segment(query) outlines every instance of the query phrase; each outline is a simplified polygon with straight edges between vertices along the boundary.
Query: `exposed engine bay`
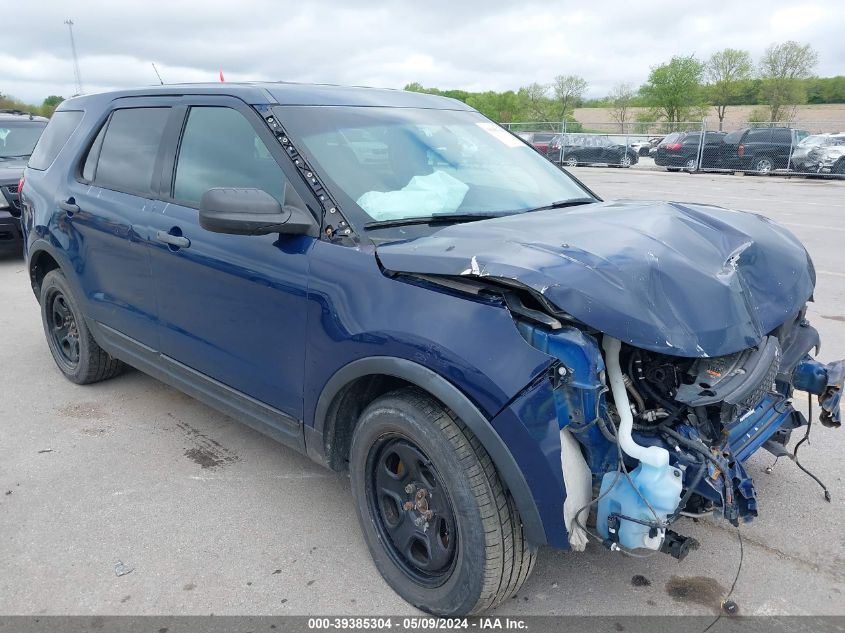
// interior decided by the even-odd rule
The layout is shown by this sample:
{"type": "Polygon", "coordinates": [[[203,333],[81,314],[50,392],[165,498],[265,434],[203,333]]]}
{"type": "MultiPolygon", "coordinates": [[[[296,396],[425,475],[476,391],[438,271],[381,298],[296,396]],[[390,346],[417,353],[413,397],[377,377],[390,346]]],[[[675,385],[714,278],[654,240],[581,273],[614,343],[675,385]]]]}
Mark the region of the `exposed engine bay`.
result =
{"type": "MultiPolygon", "coordinates": [[[[590,500],[574,510],[569,508],[571,531],[590,532],[586,524],[589,506],[596,505],[595,527],[604,545],[612,549],[632,550],[641,548],[658,550],[680,559],[698,545],[693,540],[676,533],[669,527],[682,515],[698,517],[716,512],[735,525],[752,520],[758,513],[756,491],[743,462],[761,446],[778,456],[789,454],[785,447],[793,430],[808,424],[808,419],[791,405],[796,387],[819,397],[822,422],[830,427],[840,425],[841,376],[843,361],[824,366],[807,353],[818,344],[818,335],[805,319],[803,310],[795,319],[762,340],[758,346],[720,357],[677,358],[627,345],[607,335],[601,335],[604,371],[597,364],[597,415],[590,421],[562,425],[562,433],[570,433],[580,443],[593,477],[593,489],[587,493],[590,500]],[[587,431],[592,426],[598,427],[599,434],[587,431]]],[[[556,389],[578,389],[572,382],[556,389]]]]}

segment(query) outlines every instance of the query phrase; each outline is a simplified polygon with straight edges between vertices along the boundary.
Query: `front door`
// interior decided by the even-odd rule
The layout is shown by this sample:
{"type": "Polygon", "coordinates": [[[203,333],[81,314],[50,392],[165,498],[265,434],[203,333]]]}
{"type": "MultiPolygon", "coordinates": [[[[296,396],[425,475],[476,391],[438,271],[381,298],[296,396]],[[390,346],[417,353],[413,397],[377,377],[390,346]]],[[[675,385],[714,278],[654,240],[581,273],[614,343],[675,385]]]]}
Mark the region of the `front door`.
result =
{"type": "Polygon", "coordinates": [[[278,431],[295,435],[302,417],[303,377],[305,358],[306,310],[309,252],[315,239],[307,236],[244,236],[213,233],[199,226],[198,209],[203,192],[215,187],[247,187],[265,190],[282,204],[304,206],[279,164],[286,159],[261,118],[249,107],[233,98],[197,98],[187,100],[184,125],[171,171],[165,168],[162,183],[165,205],[153,214],[151,258],[160,322],[160,350],[163,355],[280,412],[278,431]]]}

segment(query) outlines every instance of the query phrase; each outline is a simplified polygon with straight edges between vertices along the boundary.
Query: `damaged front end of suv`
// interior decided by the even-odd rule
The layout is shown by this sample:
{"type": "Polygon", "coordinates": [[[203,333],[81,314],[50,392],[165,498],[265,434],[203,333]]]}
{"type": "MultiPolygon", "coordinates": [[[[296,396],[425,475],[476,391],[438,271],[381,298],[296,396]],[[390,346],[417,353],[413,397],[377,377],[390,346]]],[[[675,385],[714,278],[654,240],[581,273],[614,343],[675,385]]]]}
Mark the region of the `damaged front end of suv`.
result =
{"type": "Polygon", "coordinates": [[[788,231],[761,216],[713,207],[672,203],[615,202],[501,218],[446,228],[426,238],[378,247],[379,258],[386,270],[424,276],[430,282],[501,295],[525,341],[550,356],[551,365],[510,403],[523,417],[553,406],[560,431],[560,451],[565,493],[563,512],[570,548],[583,550],[591,533],[611,549],[653,549],[682,559],[696,543],[670,529],[678,517],[718,513],[735,525],[758,516],[757,494],[744,463],[761,447],[778,456],[789,454],[785,448],[793,430],[813,423],[792,405],[798,390],[818,400],[821,423],[838,427],[845,361],[823,364],[813,358],[820,346],[819,335],[806,319],[806,303],[812,300],[816,272],[804,248],[788,231]]]}

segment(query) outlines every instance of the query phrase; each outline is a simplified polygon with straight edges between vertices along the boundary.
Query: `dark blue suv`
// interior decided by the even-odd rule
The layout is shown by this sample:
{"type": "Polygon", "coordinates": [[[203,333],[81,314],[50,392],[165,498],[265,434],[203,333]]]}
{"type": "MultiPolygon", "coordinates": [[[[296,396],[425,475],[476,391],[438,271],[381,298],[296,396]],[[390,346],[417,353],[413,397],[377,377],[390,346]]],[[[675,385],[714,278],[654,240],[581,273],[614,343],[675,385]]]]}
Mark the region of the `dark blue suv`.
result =
{"type": "Polygon", "coordinates": [[[62,103],[30,159],[21,193],[28,268],[51,354],[62,373],[80,385],[107,379],[129,364],[220,409],[334,470],[348,470],[364,537],[385,580],[410,603],[435,614],[462,615],[494,608],[516,592],[533,568],[538,544],[582,550],[590,537],[613,550],[652,549],[683,558],[696,543],[671,529],[682,514],[719,513],[734,524],[758,514],[754,486],[743,464],[761,446],[781,454],[792,430],[809,422],[790,405],[795,388],[818,395],[823,423],[838,425],[843,363],[822,365],[808,354],[820,341],[804,315],[816,279],[806,250],[789,232],[761,216],[712,207],[674,203],[605,202],[523,142],[460,101],[399,91],[286,84],[168,86],[80,97],[62,103]]]}

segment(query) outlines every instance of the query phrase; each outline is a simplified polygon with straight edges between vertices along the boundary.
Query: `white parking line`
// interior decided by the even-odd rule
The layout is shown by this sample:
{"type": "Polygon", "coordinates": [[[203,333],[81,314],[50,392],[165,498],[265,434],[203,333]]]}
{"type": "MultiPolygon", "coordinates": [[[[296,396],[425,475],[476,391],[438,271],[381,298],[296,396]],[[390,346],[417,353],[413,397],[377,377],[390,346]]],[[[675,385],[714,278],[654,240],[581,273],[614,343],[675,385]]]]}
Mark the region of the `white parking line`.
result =
{"type": "Polygon", "coordinates": [[[845,277],[845,273],[839,272],[821,270],[817,270],[816,272],[822,274],[830,275],[834,276],[845,277]]]}

